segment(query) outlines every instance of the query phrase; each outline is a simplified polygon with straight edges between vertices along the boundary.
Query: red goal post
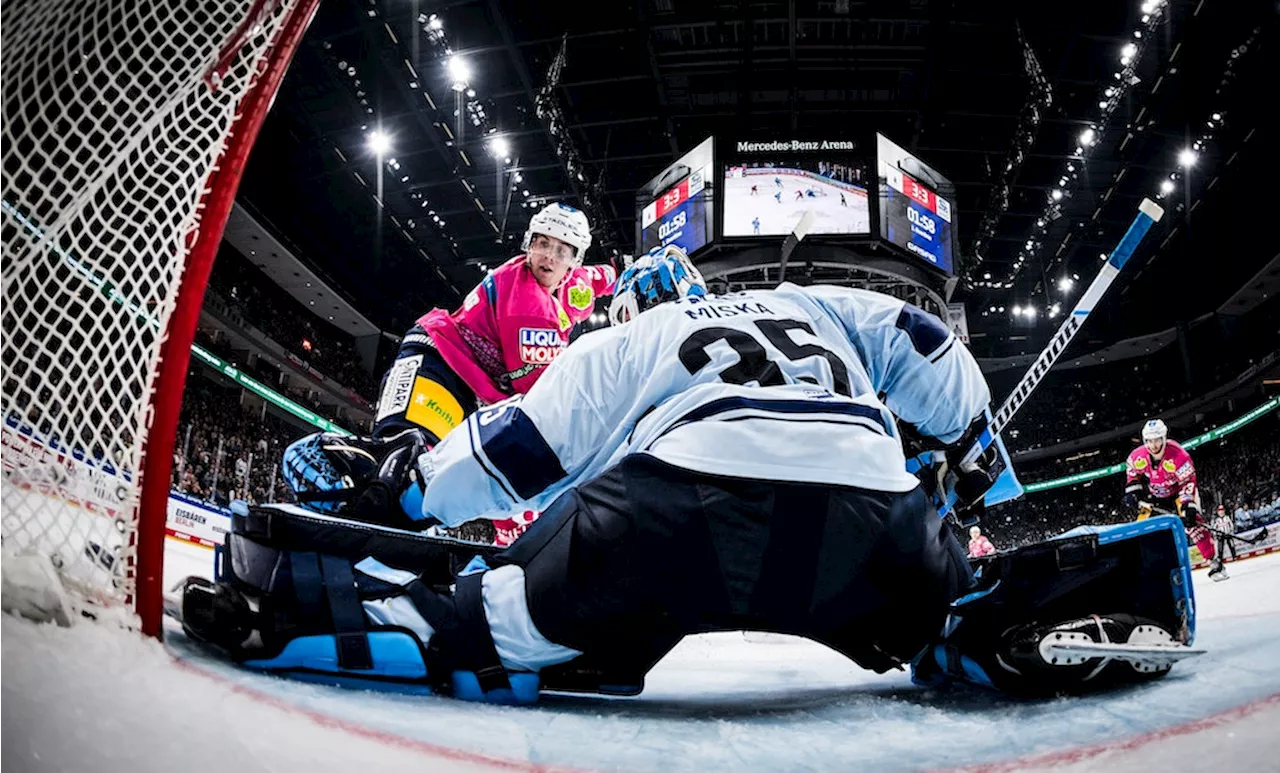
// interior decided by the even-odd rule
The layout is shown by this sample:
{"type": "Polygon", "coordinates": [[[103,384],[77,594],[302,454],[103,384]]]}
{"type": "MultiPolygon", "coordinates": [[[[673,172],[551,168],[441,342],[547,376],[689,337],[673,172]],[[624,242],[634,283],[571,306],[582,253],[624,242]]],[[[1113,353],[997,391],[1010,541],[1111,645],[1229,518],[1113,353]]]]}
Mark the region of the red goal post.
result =
{"type": "Polygon", "coordinates": [[[47,554],[79,601],[100,610],[119,609],[148,636],[161,632],[165,525],[176,431],[194,334],[209,274],[252,145],[319,0],[98,0],[19,0],[6,6],[6,23],[0,55],[4,94],[3,208],[0,229],[4,253],[0,393],[3,400],[0,503],[5,554],[47,554]]]}

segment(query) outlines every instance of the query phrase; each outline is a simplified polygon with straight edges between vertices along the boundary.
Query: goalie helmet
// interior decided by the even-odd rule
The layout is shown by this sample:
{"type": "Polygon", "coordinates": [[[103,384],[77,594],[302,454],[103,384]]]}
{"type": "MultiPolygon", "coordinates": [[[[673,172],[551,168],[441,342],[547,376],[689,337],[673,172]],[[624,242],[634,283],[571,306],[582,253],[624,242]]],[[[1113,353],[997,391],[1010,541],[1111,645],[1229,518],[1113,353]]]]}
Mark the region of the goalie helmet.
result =
{"type": "Polygon", "coordinates": [[[527,252],[535,234],[543,234],[564,242],[576,248],[575,261],[580,266],[585,252],[592,242],[588,218],[583,212],[573,207],[558,202],[547,206],[532,217],[522,242],[522,250],[527,252]]]}
{"type": "Polygon", "coordinates": [[[655,248],[639,258],[621,274],[616,283],[613,298],[609,310],[609,322],[615,326],[625,323],[645,311],[662,303],[694,296],[701,297],[707,294],[706,284],[700,272],[692,263],[685,252],[675,245],[655,248]]]}
{"type": "Polygon", "coordinates": [[[1162,420],[1158,419],[1148,420],[1142,431],[1142,437],[1143,441],[1158,440],[1163,440],[1167,439],[1167,426],[1162,420]]]}

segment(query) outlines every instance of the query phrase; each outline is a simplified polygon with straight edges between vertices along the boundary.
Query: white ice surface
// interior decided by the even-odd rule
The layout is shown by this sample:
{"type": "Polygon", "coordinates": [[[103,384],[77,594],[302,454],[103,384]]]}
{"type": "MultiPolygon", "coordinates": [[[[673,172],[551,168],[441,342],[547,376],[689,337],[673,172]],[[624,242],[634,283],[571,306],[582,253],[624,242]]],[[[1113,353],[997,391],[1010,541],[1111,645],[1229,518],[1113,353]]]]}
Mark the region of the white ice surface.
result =
{"type": "MultiPolygon", "coordinates": [[[[1150,685],[1089,698],[1019,703],[964,690],[937,694],[911,686],[906,674],[875,675],[861,670],[818,645],[783,638],[724,634],[690,638],[651,672],[645,693],[632,699],[548,695],[533,708],[493,707],[431,696],[396,695],[310,685],[243,672],[182,647],[180,634],[169,637],[177,659],[159,643],[91,623],[64,629],[3,617],[2,658],[3,771],[287,771],[620,770],[624,771],[803,770],[1139,771],[1280,770],[1280,553],[1229,565],[1232,580],[1215,584],[1196,571],[1199,614],[1198,640],[1210,653],[1178,665],[1171,676],[1150,685]]],[[[212,552],[170,540],[168,584],[177,572],[207,573],[212,552]]]]}

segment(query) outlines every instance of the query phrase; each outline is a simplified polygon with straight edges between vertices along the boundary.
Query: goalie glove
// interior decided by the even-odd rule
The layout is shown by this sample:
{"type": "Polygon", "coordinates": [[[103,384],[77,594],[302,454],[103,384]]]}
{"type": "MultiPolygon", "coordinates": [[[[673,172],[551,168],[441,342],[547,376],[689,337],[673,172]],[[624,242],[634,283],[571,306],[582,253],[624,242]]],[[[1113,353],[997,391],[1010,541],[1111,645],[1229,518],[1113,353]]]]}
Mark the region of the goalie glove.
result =
{"type": "Polygon", "coordinates": [[[945,463],[939,467],[939,479],[943,492],[954,491],[956,498],[956,516],[963,525],[978,521],[985,510],[984,495],[1007,468],[993,436],[988,431],[989,416],[985,411],[973,420],[960,439],[945,448],[945,463]],[[977,453],[972,460],[965,461],[966,457],[977,453]]]}
{"type": "Polygon", "coordinates": [[[347,437],[336,433],[316,433],[296,441],[287,448],[282,457],[282,472],[299,505],[311,510],[340,517],[399,528],[423,529],[435,523],[422,518],[420,507],[412,509],[401,504],[416,490],[421,491],[415,461],[427,450],[428,439],[423,431],[410,429],[388,438],[347,437]]]}

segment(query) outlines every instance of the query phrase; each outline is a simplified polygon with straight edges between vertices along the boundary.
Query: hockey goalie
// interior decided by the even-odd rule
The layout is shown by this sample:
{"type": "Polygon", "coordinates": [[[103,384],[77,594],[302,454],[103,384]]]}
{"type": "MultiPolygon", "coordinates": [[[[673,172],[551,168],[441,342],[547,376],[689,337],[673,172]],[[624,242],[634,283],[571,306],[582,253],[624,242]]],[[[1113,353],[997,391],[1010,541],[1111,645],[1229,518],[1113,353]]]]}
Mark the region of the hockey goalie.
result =
{"type": "Polygon", "coordinates": [[[529,392],[478,411],[428,451],[412,431],[382,441],[314,435],[291,446],[284,464],[301,506],[238,508],[213,582],[191,577],[184,588],[183,623],[189,635],[225,650],[244,666],[277,673],[416,685],[462,699],[529,704],[545,689],[634,695],[643,689],[644,676],[683,636],[713,630],[762,630],[808,637],[877,672],[909,667],[920,683],[962,682],[1019,696],[1079,692],[1159,677],[1193,651],[1194,611],[1182,524],[1174,517],[1083,532],[971,562],[932,504],[932,481],[950,480],[961,519],[981,510],[986,493],[1008,464],[998,447],[968,453],[987,427],[990,394],[974,358],[938,319],[905,302],[863,289],[783,286],[714,297],[684,253],[668,246],[645,255],[621,275],[610,311],[611,327],[583,337],[561,354],[529,392]],[[514,544],[499,553],[383,524],[449,525],[530,509],[543,514],[514,544]],[[908,475],[903,437],[936,450],[951,468],[949,475],[908,475]]]}

